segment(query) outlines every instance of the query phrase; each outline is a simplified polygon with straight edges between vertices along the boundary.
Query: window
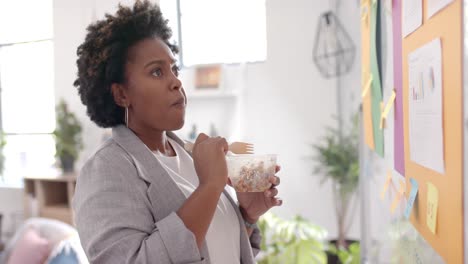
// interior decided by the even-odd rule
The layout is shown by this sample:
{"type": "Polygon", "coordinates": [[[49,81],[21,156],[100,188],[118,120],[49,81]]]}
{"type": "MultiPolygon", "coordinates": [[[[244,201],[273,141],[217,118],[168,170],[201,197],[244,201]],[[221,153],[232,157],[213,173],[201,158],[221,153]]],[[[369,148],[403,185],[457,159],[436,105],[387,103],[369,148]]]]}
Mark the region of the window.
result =
{"type": "Polygon", "coordinates": [[[52,19],[52,0],[30,0],[26,1],[0,1],[0,126],[5,134],[6,145],[3,151],[5,158],[3,177],[3,184],[21,186],[23,175],[40,173],[52,168],[55,162],[55,146],[52,134],[55,128],[54,70],[54,53],[52,37],[53,28],[52,19]]]}
{"type": "Polygon", "coordinates": [[[0,0],[0,44],[34,41],[46,39],[51,39],[53,34],[53,4],[52,0],[30,0],[14,1],[0,0]]]}
{"type": "Polygon", "coordinates": [[[176,43],[181,43],[181,63],[185,66],[203,64],[253,62],[266,60],[266,19],[265,0],[169,0],[160,0],[161,9],[164,16],[168,19],[174,34],[173,39],[176,43]]]}

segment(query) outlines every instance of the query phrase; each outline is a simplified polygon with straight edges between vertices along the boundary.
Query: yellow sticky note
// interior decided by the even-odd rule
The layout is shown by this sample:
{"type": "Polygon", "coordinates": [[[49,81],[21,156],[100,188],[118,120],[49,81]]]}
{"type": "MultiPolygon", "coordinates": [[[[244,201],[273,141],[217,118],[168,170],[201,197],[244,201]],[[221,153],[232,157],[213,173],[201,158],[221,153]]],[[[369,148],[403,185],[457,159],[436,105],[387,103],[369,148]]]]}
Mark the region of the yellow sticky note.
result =
{"type": "Polygon", "coordinates": [[[402,198],[404,194],[405,190],[405,183],[402,179],[400,182],[400,186],[395,198],[394,199],[391,206],[391,213],[393,214],[398,205],[402,198]]]}
{"type": "Polygon", "coordinates": [[[431,183],[429,181],[428,185],[427,202],[427,211],[426,222],[428,227],[434,235],[435,233],[436,235],[437,214],[438,206],[438,191],[436,187],[431,183]]]}
{"type": "Polygon", "coordinates": [[[363,89],[362,88],[362,93],[361,95],[363,99],[367,94],[369,91],[371,87],[372,81],[373,80],[372,75],[370,75],[367,82],[366,83],[363,89]]]}
{"type": "Polygon", "coordinates": [[[389,111],[390,113],[391,108],[393,105],[396,98],[396,93],[394,89],[392,92],[392,94],[387,103],[383,108],[382,111],[380,123],[380,129],[382,129],[386,127],[386,121],[389,111]]]}
{"type": "Polygon", "coordinates": [[[382,190],[380,194],[380,198],[383,200],[390,184],[392,180],[392,173],[390,169],[387,173],[387,178],[384,185],[382,190]]]}
{"type": "Polygon", "coordinates": [[[370,14],[369,10],[370,0],[365,0],[361,1],[361,20],[368,24],[369,16],[370,14]]]}
{"type": "Polygon", "coordinates": [[[368,7],[366,6],[361,6],[361,10],[364,10],[362,11],[361,12],[361,20],[365,22],[363,23],[366,23],[367,25],[368,21],[367,23],[368,19],[368,7]]]}

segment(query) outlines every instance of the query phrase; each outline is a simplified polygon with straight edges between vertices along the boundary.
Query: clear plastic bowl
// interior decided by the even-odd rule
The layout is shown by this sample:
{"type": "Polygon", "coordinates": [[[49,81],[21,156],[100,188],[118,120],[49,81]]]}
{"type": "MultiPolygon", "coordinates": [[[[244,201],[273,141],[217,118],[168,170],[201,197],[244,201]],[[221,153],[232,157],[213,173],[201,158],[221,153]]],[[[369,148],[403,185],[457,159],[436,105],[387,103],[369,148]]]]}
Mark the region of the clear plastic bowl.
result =
{"type": "Polygon", "coordinates": [[[246,155],[226,155],[228,171],[228,176],[231,181],[232,185],[237,192],[262,192],[270,188],[271,184],[268,177],[275,175],[277,155],[273,154],[263,155],[246,155]]]}

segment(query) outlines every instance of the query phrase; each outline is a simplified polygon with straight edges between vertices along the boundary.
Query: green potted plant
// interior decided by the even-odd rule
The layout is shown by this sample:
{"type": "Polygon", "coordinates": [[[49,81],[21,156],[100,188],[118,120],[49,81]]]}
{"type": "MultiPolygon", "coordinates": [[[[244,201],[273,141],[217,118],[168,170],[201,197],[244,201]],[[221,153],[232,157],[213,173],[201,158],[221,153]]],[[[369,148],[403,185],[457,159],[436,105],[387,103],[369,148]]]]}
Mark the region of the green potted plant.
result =
{"type": "Polygon", "coordinates": [[[74,171],[74,164],[79,154],[83,147],[82,136],[81,137],[82,128],[80,123],[74,114],[75,113],[70,112],[65,101],[62,99],[57,106],[56,111],[56,120],[57,122],[55,131],[54,131],[56,151],[56,157],[59,159],[61,167],[64,173],[69,173],[74,171]]]}
{"type": "Polygon", "coordinates": [[[336,246],[332,245],[330,245],[329,252],[337,256],[340,262],[340,263],[347,264],[359,264],[360,262],[360,246],[359,242],[353,242],[346,248],[341,247],[337,248],[336,246]]]}
{"type": "Polygon", "coordinates": [[[355,210],[351,209],[353,202],[353,195],[357,190],[359,178],[359,151],[358,147],[359,143],[358,121],[357,115],[353,117],[351,128],[342,131],[332,128],[327,128],[326,133],[319,144],[312,145],[315,155],[312,157],[316,164],[313,175],[322,176],[321,185],[329,179],[332,184],[333,198],[335,206],[335,212],[337,220],[338,238],[335,245],[339,248],[348,248],[347,233],[352,222],[352,215],[355,210]]]}
{"type": "Polygon", "coordinates": [[[297,264],[322,263],[326,263],[326,255],[325,250],[326,246],[324,242],[327,235],[326,230],[322,227],[313,224],[300,216],[296,216],[291,220],[282,219],[269,211],[259,219],[258,225],[263,238],[260,251],[258,264],[272,264],[293,263],[297,264]]]}

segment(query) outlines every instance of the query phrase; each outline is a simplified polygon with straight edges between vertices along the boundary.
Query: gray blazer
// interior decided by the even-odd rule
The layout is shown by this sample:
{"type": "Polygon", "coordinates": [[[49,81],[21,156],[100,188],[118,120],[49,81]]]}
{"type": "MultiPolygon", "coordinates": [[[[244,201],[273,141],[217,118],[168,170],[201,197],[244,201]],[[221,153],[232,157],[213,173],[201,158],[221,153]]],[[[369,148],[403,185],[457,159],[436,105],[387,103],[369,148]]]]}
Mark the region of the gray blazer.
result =
{"type": "MultiPolygon", "coordinates": [[[[99,148],[95,154],[86,162],[78,178],[73,203],[76,224],[80,237],[82,245],[91,263],[187,263],[210,263],[206,240],[200,251],[197,246],[195,237],[192,232],[188,230],[176,213],[186,199],[184,195],[166,171],[138,137],[130,130],[124,126],[114,127],[112,138],[99,148]]],[[[226,190],[224,193],[231,202],[237,214],[241,231],[240,242],[241,258],[240,263],[245,264],[255,263],[254,257],[258,252],[261,239],[259,230],[255,229],[250,239],[244,227],[244,222],[238,207],[226,190]]],[[[167,135],[182,145],[182,141],[169,131],[167,135]]]]}

